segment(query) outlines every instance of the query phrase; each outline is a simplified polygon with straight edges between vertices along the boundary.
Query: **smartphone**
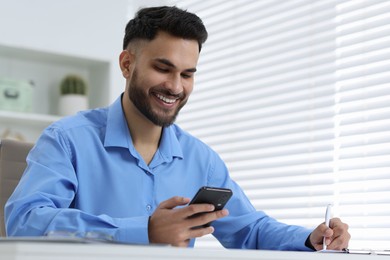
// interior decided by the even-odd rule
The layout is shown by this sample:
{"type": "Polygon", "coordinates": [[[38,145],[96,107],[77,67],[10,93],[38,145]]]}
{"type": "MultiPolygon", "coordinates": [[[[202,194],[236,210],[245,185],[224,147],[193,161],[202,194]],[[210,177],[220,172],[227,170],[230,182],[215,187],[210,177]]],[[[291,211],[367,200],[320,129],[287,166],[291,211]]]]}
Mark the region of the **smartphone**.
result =
{"type": "MultiPolygon", "coordinates": [[[[202,203],[213,204],[215,208],[214,212],[223,209],[226,204],[229,200],[233,194],[231,190],[226,188],[218,188],[214,187],[202,186],[198,191],[189,204],[198,204],[202,203]]],[[[193,227],[195,228],[208,227],[212,223],[208,223],[198,227],[193,227]]],[[[189,218],[192,218],[205,213],[198,213],[193,215],[189,218]]]]}

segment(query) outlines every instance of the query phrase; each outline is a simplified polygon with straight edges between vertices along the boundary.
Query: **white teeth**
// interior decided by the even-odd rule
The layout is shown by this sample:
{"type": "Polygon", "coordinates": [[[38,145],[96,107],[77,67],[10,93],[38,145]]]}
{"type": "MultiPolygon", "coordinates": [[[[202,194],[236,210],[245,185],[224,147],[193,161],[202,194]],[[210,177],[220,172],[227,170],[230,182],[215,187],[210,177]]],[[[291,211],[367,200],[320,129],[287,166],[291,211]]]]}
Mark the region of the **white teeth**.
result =
{"type": "Polygon", "coordinates": [[[163,101],[167,103],[171,103],[170,104],[175,102],[177,100],[175,99],[170,99],[159,94],[156,94],[157,97],[163,101]]]}

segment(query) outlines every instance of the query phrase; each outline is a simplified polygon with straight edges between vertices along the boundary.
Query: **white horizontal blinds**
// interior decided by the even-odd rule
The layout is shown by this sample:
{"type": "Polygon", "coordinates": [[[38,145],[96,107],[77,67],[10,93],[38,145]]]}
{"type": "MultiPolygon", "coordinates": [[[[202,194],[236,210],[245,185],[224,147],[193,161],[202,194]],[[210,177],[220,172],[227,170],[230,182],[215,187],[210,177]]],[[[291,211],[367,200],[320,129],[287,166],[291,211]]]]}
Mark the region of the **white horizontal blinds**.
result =
{"type": "MultiPolygon", "coordinates": [[[[196,84],[188,105],[183,109],[178,121],[181,126],[213,147],[226,162],[232,176],[242,187],[256,208],[264,211],[283,222],[308,226],[313,226],[322,221],[326,204],[333,201],[333,133],[335,66],[335,14],[334,1],[191,1],[185,0],[176,4],[196,13],[205,21],[210,36],[202,51],[196,78],[196,84]]],[[[208,240],[203,244],[201,239],[196,245],[201,246],[215,246],[208,240]]]]}
{"type": "MultiPolygon", "coordinates": [[[[390,240],[390,126],[390,72],[390,38],[389,1],[367,0],[335,1],[283,1],[273,0],[251,1],[221,1],[178,0],[171,2],[197,13],[204,21],[211,35],[202,52],[196,77],[196,86],[188,104],[181,113],[178,122],[186,129],[213,147],[225,160],[233,178],[241,185],[257,209],[262,210],[284,222],[312,227],[323,221],[325,205],[330,202],[335,204],[335,213],[349,223],[352,236],[350,247],[355,248],[389,248],[390,240]]],[[[215,242],[208,238],[198,242],[198,246],[216,246],[215,242]]]]}
{"type": "Polygon", "coordinates": [[[389,248],[390,244],[390,83],[390,1],[368,1],[340,1],[337,7],[338,16],[337,21],[337,94],[336,141],[339,151],[337,161],[339,188],[339,211],[350,224],[354,245],[361,247],[389,248]]]}

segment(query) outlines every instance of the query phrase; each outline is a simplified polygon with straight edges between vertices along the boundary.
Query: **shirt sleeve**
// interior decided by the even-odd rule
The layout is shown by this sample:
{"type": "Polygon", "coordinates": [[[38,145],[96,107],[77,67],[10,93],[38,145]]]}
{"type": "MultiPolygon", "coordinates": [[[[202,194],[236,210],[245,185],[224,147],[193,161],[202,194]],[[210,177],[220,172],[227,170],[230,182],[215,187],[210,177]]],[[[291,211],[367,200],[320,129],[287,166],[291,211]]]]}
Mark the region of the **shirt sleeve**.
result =
{"type": "Polygon", "coordinates": [[[213,222],[215,230],[213,235],[219,240],[224,247],[229,248],[276,250],[306,251],[312,251],[305,244],[306,239],[311,234],[312,230],[299,226],[289,225],[279,222],[262,211],[256,210],[251,203],[238,184],[233,181],[229,176],[228,171],[223,161],[216,157],[214,173],[210,177],[210,186],[225,187],[232,189],[233,195],[226,207],[229,211],[229,216],[213,222]]]}
{"type": "Polygon", "coordinates": [[[148,234],[148,216],[144,216],[124,218],[116,218],[103,214],[92,214],[73,208],[72,204],[78,188],[77,174],[72,163],[72,156],[67,139],[63,138],[59,130],[48,128],[43,134],[30,153],[27,158],[27,168],[14,192],[9,199],[5,207],[6,230],[8,236],[42,236],[52,231],[76,232],[81,235],[90,232],[100,233],[111,237],[115,240],[130,243],[145,244],[149,243],[148,234]]]}

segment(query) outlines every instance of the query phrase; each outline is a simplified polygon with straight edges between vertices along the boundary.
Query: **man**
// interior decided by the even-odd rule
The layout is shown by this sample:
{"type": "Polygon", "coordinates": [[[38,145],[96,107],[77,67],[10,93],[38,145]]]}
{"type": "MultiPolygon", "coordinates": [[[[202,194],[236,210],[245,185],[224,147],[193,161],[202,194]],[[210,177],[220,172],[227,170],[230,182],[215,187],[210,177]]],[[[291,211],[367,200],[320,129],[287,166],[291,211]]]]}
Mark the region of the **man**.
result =
{"type": "Polygon", "coordinates": [[[8,236],[38,236],[53,232],[77,232],[83,234],[94,232],[108,235],[119,241],[131,243],[162,243],[185,247],[194,245],[195,238],[212,233],[225,247],[236,248],[291,250],[321,250],[324,236],[329,249],[341,249],[347,247],[349,239],[348,226],[337,219],[332,219],[329,228],[322,224],[312,231],[302,227],[286,225],[275,220],[260,211],[255,210],[241,189],[229,176],[226,166],[217,154],[206,145],[173,124],[180,109],[185,105],[193,88],[194,76],[201,48],[207,37],[207,32],[201,20],[194,14],[172,7],[141,8],[136,17],[127,24],[122,53],[120,55],[119,64],[126,83],[125,91],[110,107],[82,112],[54,123],[45,130],[27,158],[28,166],[19,184],[6,205],[6,223],[8,236]],[[224,210],[214,211],[213,205],[205,204],[186,205],[201,186],[223,187],[232,189],[233,196],[224,210]],[[212,221],[212,227],[194,228],[212,221]],[[188,217],[201,212],[207,213],[192,218],[188,217]]]}

